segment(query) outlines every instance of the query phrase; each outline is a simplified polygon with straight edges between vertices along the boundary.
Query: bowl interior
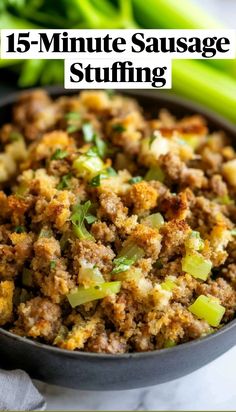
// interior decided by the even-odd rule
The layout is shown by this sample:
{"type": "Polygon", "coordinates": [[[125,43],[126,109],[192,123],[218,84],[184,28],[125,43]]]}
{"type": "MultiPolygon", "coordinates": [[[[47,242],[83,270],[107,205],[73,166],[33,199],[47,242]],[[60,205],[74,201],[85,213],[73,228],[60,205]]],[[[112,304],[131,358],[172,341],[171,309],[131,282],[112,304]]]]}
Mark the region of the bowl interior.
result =
{"type": "MultiPolygon", "coordinates": [[[[175,117],[179,118],[194,114],[200,114],[206,119],[208,127],[212,131],[224,131],[232,140],[233,145],[236,138],[236,125],[234,125],[218,115],[196,104],[181,98],[177,96],[159,91],[152,92],[131,90],[120,90],[118,92],[136,99],[148,114],[155,117],[162,108],[166,109],[172,113],[175,117]]],[[[185,347],[197,345],[199,341],[208,340],[213,340],[216,335],[224,333],[225,330],[230,329],[236,325],[236,319],[234,319],[216,333],[203,338],[197,339],[193,341],[185,343],[169,349],[156,350],[151,352],[131,353],[116,355],[112,355],[92,353],[78,351],[72,352],[36,342],[29,339],[20,337],[0,328],[0,332],[6,336],[10,337],[15,341],[27,341],[31,346],[40,347],[52,352],[63,353],[70,357],[75,357],[78,355],[87,357],[112,358],[127,358],[153,356],[156,353],[178,351],[185,347]]],[[[12,113],[12,107],[21,93],[20,91],[0,99],[0,126],[10,121],[12,113]]],[[[58,86],[53,86],[46,89],[51,96],[55,98],[65,95],[79,94],[78,90],[66,90],[58,86]]]]}

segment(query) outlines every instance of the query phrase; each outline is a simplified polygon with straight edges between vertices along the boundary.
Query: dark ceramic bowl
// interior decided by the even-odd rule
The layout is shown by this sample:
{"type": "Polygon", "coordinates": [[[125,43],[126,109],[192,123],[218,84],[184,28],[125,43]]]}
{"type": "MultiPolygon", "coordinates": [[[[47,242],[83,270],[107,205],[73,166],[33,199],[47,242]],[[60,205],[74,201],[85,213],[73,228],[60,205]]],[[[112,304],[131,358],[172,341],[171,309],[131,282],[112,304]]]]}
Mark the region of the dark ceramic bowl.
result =
{"type": "MultiPolygon", "coordinates": [[[[0,367],[8,369],[19,368],[25,370],[34,378],[51,383],[69,387],[90,390],[121,390],[148,386],[169,381],[190,373],[212,361],[235,345],[236,339],[236,319],[215,333],[203,338],[168,349],[158,350],[150,352],[116,355],[75,352],[60,349],[35,342],[25,338],[19,337],[0,328],[0,367]]],[[[163,107],[168,109],[178,116],[183,116],[193,113],[199,113],[205,116],[213,130],[225,130],[233,140],[236,136],[236,128],[217,116],[199,107],[175,97],[166,95],[161,92],[149,93],[133,92],[135,96],[145,108],[154,112],[163,107]]],[[[0,100],[0,124],[10,120],[11,107],[17,97],[16,94],[0,100]]],[[[56,96],[71,93],[60,88],[49,89],[52,96],[56,96]]]]}

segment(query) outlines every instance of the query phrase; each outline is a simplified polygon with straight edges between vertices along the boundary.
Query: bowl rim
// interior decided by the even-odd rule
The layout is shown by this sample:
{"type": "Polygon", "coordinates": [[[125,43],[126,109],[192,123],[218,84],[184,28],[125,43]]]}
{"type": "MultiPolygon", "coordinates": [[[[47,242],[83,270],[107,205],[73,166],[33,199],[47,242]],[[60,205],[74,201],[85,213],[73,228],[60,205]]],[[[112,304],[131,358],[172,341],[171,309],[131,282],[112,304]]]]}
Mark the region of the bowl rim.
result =
{"type": "MultiPolygon", "coordinates": [[[[96,358],[102,360],[113,360],[145,358],[160,356],[167,353],[175,353],[189,348],[189,347],[193,348],[206,342],[210,343],[214,339],[224,334],[233,329],[236,325],[236,318],[235,318],[215,332],[206,336],[195,339],[175,346],[170,348],[156,349],[151,351],[116,354],[112,354],[91,352],[86,352],[78,350],[71,351],[66,349],[62,349],[57,347],[36,341],[26,337],[19,336],[0,327],[0,336],[3,335],[8,338],[30,346],[34,348],[45,350],[65,357],[76,358],[96,358]]],[[[236,135],[236,126],[232,123],[216,113],[192,101],[167,92],[161,91],[160,95],[149,93],[146,90],[120,89],[115,92],[139,99],[161,100],[178,105],[183,109],[186,108],[190,111],[204,116],[213,123],[216,122],[220,128],[225,129],[231,133],[236,135]]],[[[24,93],[42,89],[48,92],[52,96],[80,94],[81,90],[65,89],[61,86],[56,85],[54,86],[32,88],[11,93],[6,96],[0,97],[0,108],[10,104],[13,104],[20,95],[24,93]]]]}

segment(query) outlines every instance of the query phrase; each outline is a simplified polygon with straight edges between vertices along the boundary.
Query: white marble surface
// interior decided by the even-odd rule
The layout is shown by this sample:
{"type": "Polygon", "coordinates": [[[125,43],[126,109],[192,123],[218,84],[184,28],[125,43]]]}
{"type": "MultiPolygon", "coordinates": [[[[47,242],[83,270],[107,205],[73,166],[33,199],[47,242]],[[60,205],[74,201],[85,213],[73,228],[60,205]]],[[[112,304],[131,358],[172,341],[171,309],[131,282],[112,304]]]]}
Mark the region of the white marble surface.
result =
{"type": "MultiPolygon", "coordinates": [[[[205,367],[195,372],[190,375],[172,382],[149,388],[118,392],[92,392],[72,390],[45,384],[40,382],[35,382],[38,388],[45,397],[47,402],[47,410],[92,410],[101,411],[128,410],[132,411],[137,410],[148,410],[167,411],[174,410],[178,411],[185,410],[213,410],[236,411],[236,347],[218,359],[205,367]]],[[[231,28],[236,28],[236,0],[195,0],[196,3],[203,4],[203,6],[217,16],[231,28]]]]}
{"type": "Polygon", "coordinates": [[[215,361],[203,368],[183,378],[171,382],[148,388],[125,391],[99,392],[93,392],[73,390],[44,384],[40,382],[35,382],[37,387],[44,395],[47,401],[47,410],[79,410],[112,411],[117,410],[142,411],[146,410],[151,411],[176,411],[191,410],[200,411],[213,410],[236,411],[236,378],[235,374],[236,366],[236,346],[215,361]]]}

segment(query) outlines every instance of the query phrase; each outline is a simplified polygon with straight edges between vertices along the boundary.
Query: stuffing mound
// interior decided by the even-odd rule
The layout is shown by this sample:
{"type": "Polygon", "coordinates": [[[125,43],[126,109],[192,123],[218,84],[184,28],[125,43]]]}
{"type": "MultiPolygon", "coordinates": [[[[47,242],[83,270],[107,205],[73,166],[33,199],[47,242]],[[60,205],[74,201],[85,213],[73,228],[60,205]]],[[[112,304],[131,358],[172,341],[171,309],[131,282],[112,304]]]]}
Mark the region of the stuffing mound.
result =
{"type": "Polygon", "coordinates": [[[166,348],[213,333],[234,318],[236,310],[236,205],[236,152],[223,132],[209,132],[204,119],[197,115],[177,120],[164,110],[151,116],[142,109],[134,99],[100,91],[83,92],[78,96],[63,97],[53,100],[42,90],[23,94],[13,107],[12,122],[1,127],[0,134],[0,326],[16,334],[65,349],[117,354],[166,348]]]}

